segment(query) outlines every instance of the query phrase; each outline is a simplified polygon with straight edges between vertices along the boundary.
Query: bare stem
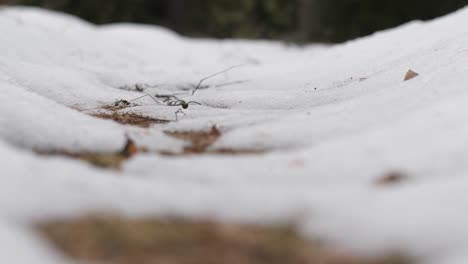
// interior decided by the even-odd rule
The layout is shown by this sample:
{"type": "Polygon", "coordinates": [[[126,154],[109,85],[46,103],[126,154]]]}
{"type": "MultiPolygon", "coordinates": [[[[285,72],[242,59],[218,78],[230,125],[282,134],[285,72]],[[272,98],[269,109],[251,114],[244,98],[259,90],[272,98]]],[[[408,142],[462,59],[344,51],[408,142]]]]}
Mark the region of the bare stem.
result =
{"type": "Polygon", "coordinates": [[[196,87],[192,92],[192,95],[199,89],[202,83],[206,80],[214,77],[227,72],[235,68],[241,67],[247,65],[245,64],[242,64],[238,65],[232,66],[222,71],[215,73],[200,80],[200,81],[196,87]]]}

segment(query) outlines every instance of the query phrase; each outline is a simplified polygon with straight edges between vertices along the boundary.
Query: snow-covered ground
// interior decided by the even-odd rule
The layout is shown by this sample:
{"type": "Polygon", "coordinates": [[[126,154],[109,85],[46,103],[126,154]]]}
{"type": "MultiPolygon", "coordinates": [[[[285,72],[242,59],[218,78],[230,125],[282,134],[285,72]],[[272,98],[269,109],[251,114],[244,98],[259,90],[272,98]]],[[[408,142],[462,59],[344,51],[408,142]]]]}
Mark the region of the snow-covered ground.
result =
{"type": "MultiPolygon", "coordinates": [[[[159,27],[122,24],[98,27],[68,16],[38,9],[4,8],[0,12],[0,263],[65,263],[31,232],[28,225],[37,220],[96,212],[117,212],[134,216],[157,216],[172,215],[209,217],[222,220],[249,222],[293,221],[299,225],[304,234],[359,253],[374,254],[396,250],[418,257],[422,263],[468,263],[468,114],[468,8],[426,23],[416,22],[337,46],[311,46],[299,47],[272,42],[196,40],[184,38],[159,27]],[[120,125],[108,120],[97,119],[77,110],[101,106],[119,99],[131,100],[142,94],[117,88],[140,83],[155,86],[145,91],[152,94],[182,93],[180,98],[199,102],[203,105],[191,105],[179,121],[144,129],[120,125]],[[178,152],[185,144],[166,135],[164,131],[205,130],[215,125],[222,131],[222,136],[211,149],[268,150],[262,155],[169,157],[157,154],[161,151],[178,152]],[[148,149],[149,153],[138,155],[125,164],[121,171],[97,169],[83,162],[62,157],[41,157],[31,151],[106,152],[121,150],[127,135],[134,139],[139,147],[148,149]],[[200,90],[192,97],[189,88],[202,78],[239,63],[243,65],[206,81],[213,87],[200,90]],[[404,173],[408,178],[394,186],[376,186],[375,181],[392,170],[404,173]],[[418,77],[404,83],[403,79],[409,68],[419,73],[418,77]]],[[[177,108],[155,104],[148,98],[130,111],[148,116],[172,120],[177,108]]]]}

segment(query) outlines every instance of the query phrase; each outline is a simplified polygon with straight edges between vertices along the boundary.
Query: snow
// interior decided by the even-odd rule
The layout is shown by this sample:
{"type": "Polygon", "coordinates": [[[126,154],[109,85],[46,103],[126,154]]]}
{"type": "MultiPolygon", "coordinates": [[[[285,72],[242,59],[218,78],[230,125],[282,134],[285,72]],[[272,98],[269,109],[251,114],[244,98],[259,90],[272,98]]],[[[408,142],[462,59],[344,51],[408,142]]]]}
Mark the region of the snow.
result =
{"type": "Polygon", "coordinates": [[[0,220],[0,247],[2,250],[0,256],[0,262],[5,263],[10,263],[14,261],[14,263],[23,264],[37,263],[40,264],[55,264],[64,263],[65,260],[58,256],[46,245],[31,234],[21,229],[14,225],[8,224],[0,220]]]}
{"type": "MultiPolygon", "coordinates": [[[[468,8],[429,22],[415,22],[337,46],[308,45],[302,47],[264,41],[188,39],[156,26],[121,24],[97,27],[69,16],[39,9],[10,7],[0,10],[0,157],[3,163],[0,178],[0,250],[0,263],[67,263],[54,254],[30,229],[29,224],[38,220],[109,211],[135,216],[157,216],[172,215],[208,217],[229,221],[254,222],[270,222],[293,221],[299,225],[304,234],[362,254],[376,254],[396,249],[415,256],[425,263],[466,263],[468,209],[466,189],[468,185],[468,112],[465,107],[468,102],[468,27],[468,8]],[[180,98],[201,102],[201,106],[191,105],[179,121],[144,129],[125,126],[92,117],[76,109],[87,109],[111,103],[118,99],[130,100],[142,95],[116,88],[141,83],[153,85],[148,93],[183,93],[180,98]],[[224,135],[211,148],[229,148],[267,151],[265,155],[165,157],[156,153],[162,150],[176,152],[185,144],[165,135],[164,131],[208,129],[217,125],[224,135]],[[151,152],[134,157],[118,172],[94,168],[87,164],[62,157],[42,157],[31,151],[102,152],[117,151],[125,144],[126,134],[151,152]],[[407,181],[395,186],[379,187],[373,182],[390,171],[400,171],[409,176],[407,181]],[[205,82],[219,87],[199,90],[192,98],[189,86],[213,73],[239,64],[243,65],[205,82]],[[406,82],[402,79],[410,68],[419,73],[418,77],[406,82]]],[[[147,97],[132,111],[156,118],[173,119],[176,108],[155,104],[147,97]]]]}

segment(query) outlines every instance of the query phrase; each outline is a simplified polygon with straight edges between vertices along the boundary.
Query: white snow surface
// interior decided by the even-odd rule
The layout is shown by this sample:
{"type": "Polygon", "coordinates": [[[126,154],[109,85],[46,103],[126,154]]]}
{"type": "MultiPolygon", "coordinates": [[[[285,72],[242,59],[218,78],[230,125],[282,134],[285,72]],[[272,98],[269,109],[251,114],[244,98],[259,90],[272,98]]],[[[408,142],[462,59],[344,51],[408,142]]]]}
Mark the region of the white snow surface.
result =
{"type": "MultiPolygon", "coordinates": [[[[116,212],[134,217],[175,215],[190,217],[207,217],[227,221],[265,223],[296,222],[305,235],[362,254],[378,254],[397,250],[416,257],[423,263],[468,263],[468,127],[468,8],[429,22],[414,22],[337,46],[296,46],[264,41],[216,40],[189,39],[155,26],[120,24],[98,27],[69,16],[39,9],[1,8],[0,18],[0,263],[66,263],[32,232],[30,227],[35,221],[100,212],[116,212]],[[182,93],[180,98],[201,102],[201,106],[191,105],[179,121],[144,129],[120,125],[108,120],[97,119],[79,111],[112,103],[117,99],[131,100],[143,94],[123,90],[118,87],[147,83],[154,87],[145,91],[152,94],[182,93]],[[185,144],[167,136],[162,132],[210,129],[215,124],[224,134],[211,148],[229,148],[247,150],[267,150],[266,154],[231,156],[206,155],[176,158],[158,155],[159,151],[179,151],[185,144]],[[121,150],[127,135],[151,152],[134,157],[119,172],[94,168],[82,162],[60,157],[37,156],[33,151],[104,152],[121,150]],[[386,187],[376,186],[374,182],[389,171],[400,171],[409,177],[402,184],[386,187]],[[191,95],[190,90],[201,78],[234,65],[244,65],[206,81],[211,87],[191,95]],[[409,68],[419,73],[418,77],[404,83],[403,79],[409,68]]],[[[147,98],[131,111],[153,117],[173,120],[177,108],[155,104],[147,98]]]]}

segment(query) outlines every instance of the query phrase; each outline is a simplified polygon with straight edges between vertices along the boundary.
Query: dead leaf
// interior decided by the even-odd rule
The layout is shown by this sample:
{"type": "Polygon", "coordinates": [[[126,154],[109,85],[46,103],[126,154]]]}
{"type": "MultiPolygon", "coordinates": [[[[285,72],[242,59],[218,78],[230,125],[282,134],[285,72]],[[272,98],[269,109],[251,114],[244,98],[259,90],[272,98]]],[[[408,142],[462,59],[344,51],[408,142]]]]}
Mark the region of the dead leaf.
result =
{"type": "Polygon", "coordinates": [[[410,69],[406,74],[405,79],[404,77],[404,81],[407,81],[412,79],[418,76],[419,74],[416,72],[410,69]]]}
{"type": "Polygon", "coordinates": [[[139,151],[136,145],[132,139],[128,138],[127,137],[127,141],[125,146],[121,153],[124,156],[128,158],[133,156],[137,154],[139,151]]]}

